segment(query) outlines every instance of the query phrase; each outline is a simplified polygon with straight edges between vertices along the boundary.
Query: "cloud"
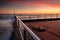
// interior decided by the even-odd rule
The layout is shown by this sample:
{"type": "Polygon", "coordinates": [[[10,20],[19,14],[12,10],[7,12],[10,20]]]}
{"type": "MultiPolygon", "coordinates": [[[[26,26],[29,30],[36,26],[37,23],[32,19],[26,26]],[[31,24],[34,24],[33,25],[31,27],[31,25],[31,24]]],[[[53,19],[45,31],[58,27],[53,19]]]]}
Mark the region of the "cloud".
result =
{"type": "Polygon", "coordinates": [[[47,5],[56,6],[60,6],[60,0],[0,0],[0,7],[3,6],[3,7],[8,6],[8,7],[15,6],[19,6],[20,7],[29,5],[28,6],[30,5],[31,6],[40,6],[45,5],[43,6],[47,5]]]}
{"type": "Polygon", "coordinates": [[[42,2],[50,4],[60,4],[60,0],[22,0],[20,1],[23,1],[27,2],[25,1],[30,2],[42,2]]]}

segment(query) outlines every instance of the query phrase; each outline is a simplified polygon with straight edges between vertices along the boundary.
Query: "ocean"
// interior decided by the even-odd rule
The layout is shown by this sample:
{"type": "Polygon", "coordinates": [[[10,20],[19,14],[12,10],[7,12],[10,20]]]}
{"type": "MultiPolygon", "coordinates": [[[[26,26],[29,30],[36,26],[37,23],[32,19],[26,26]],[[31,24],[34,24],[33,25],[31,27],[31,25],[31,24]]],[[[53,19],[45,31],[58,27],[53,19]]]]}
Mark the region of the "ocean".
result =
{"type": "Polygon", "coordinates": [[[13,27],[13,23],[14,19],[12,15],[0,15],[0,40],[10,40],[11,34],[12,36],[13,27]]]}

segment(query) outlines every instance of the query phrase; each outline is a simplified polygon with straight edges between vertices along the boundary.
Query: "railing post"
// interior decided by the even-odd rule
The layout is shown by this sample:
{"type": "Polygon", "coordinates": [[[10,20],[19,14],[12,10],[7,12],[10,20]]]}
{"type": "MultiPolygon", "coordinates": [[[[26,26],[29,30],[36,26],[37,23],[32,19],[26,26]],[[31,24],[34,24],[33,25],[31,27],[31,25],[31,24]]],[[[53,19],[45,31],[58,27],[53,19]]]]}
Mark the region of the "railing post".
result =
{"type": "Polygon", "coordinates": [[[46,18],[46,14],[44,14],[45,20],[46,18]]]}
{"type": "Polygon", "coordinates": [[[16,29],[17,25],[17,20],[15,15],[14,17],[14,31],[16,29]]]}
{"type": "Polygon", "coordinates": [[[13,29],[14,33],[13,36],[14,34],[14,40],[23,40],[21,37],[19,29],[19,21],[16,17],[15,15],[14,18],[15,19],[14,22],[14,31],[13,29]]]}
{"type": "Polygon", "coordinates": [[[26,30],[24,28],[24,40],[26,40],[26,30]]]}
{"type": "Polygon", "coordinates": [[[56,18],[58,18],[58,14],[56,14],[56,18]]]}

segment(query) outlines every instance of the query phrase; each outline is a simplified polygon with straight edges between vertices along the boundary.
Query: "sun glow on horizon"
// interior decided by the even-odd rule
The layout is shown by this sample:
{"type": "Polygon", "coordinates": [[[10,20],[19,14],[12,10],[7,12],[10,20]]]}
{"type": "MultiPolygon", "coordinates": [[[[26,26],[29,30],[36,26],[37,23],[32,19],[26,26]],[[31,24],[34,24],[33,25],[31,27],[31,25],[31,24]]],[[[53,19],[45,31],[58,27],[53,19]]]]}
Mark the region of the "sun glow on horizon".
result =
{"type": "Polygon", "coordinates": [[[21,8],[11,9],[13,8],[8,9],[4,9],[0,10],[0,13],[4,14],[2,13],[8,14],[6,13],[13,14],[14,14],[15,11],[15,14],[60,14],[60,8],[47,7],[33,7],[31,8],[29,7],[27,8],[21,9],[23,8],[19,9],[21,8]]]}

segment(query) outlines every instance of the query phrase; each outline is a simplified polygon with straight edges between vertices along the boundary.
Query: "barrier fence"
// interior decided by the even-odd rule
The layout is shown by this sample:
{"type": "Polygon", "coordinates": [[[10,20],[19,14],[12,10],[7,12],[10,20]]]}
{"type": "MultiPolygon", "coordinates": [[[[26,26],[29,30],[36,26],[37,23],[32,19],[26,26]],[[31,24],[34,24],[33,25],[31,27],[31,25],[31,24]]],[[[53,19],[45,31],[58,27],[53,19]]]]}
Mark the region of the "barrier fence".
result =
{"type": "Polygon", "coordinates": [[[20,36],[21,40],[42,40],[33,33],[35,32],[31,32],[33,31],[27,27],[21,20],[19,17],[15,16],[14,15],[16,24],[16,28],[19,32],[19,36],[20,34],[19,38],[20,36]]]}
{"type": "Polygon", "coordinates": [[[27,20],[38,19],[49,19],[56,18],[60,18],[60,14],[46,14],[34,15],[36,14],[32,15],[26,15],[28,14],[24,15],[21,15],[19,16],[21,20],[27,20]]]}

